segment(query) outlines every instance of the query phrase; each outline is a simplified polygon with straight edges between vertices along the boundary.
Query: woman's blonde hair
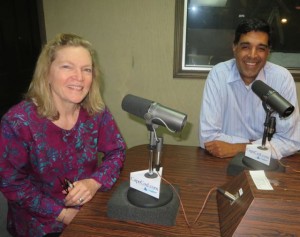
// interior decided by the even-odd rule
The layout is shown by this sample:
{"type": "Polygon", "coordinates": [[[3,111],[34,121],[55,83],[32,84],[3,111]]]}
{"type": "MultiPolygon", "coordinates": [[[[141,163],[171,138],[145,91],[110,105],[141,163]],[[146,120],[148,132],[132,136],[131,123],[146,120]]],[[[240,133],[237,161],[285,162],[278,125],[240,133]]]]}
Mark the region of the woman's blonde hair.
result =
{"type": "Polygon", "coordinates": [[[52,63],[55,59],[57,51],[64,47],[73,46],[78,47],[82,47],[89,51],[92,60],[93,74],[93,80],[89,91],[87,95],[81,103],[81,106],[87,110],[90,115],[94,114],[101,111],[104,107],[104,103],[101,96],[100,89],[100,69],[97,60],[96,53],[91,44],[86,40],[81,37],[74,34],[58,34],[53,40],[48,42],[43,48],[42,52],[41,52],[37,61],[36,66],[33,77],[28,90],[25,96],[26,99],[30,99],[36,104],[38,113],[40,116],[48,118],[52,120],[57,120],[59,117],[59,113],[56,108],[53,101],[50,86],[48,80],[48,74],[52,63]]]}

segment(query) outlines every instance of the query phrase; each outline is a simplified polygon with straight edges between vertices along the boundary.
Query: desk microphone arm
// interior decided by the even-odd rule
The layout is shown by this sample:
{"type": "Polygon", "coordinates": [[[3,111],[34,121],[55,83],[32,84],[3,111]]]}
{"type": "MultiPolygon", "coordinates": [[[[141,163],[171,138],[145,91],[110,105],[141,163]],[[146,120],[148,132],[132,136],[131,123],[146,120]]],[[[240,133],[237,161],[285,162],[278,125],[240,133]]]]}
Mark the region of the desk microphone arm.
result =
{"type": "Polygon", "coordinates": [[[153,124],[151,120],[152,119],[146,119],[146,125],[148,129],[150,132],[150,140],[148,148],[149,150],[149,171],[144,175],[148,178],[156,178],[157,176],[157,174],[153,172],[154,160],[154,152],[157,151],[157,153],[155,163],[156,169],[158,172],[160,165],[160,158],[162,147],[163,140],[161,137],[157,137],[155,129],[159,126],[154,124],[153,124]]]}
{"type": "Polygon", "coordinates": [[[265,102],[263,102],[263,106],[266,112],[266,117],[264,125],[264,131],[262,140],[262,144],[261,148],[263,149],[267,149],[265,145],[266,145],[266,141],[268,137],[268,141],[270,141],[272,137],[275,132],[276,120],[276,118],[270,115],[275,111],[271,109],[271,108],[267,106],[265,102]]]}
{"type": "MultiPolygon", "coordinates": [[[[273,171],[277,171],[284,172],[285,168],[285,167],[279,165],[278,160],[274,159],[270,159],[270,161],[268,165],[265,164],[259,161],[246,156],[245,153],[238,153],[230,162],[227,169],[227,174],[230,175],[236,175],[240,173],[245,169],[250,170],[258,170],[273,171]]],[[[258,149],[266,151],[269,149],[266,146],[266,140],[270,141],[274,133],[275,133],[276,119],[275,117],[271,116],[274,111],[272,108],[268,107],[266,103],[264,101],[263,104],[263,108],[264,108],[266,112],[266,116],[264,124],[264,131],[261,146],[258,146],[258,149]]]]}
{"type": "Polygon", "coordinates": [[[158,141],[156,149],[156,153],[155,166],[156,171],[159,171],[161,166],[161,159],[162,153],[163,141],[163,137],[158,137],[158,141]]]}

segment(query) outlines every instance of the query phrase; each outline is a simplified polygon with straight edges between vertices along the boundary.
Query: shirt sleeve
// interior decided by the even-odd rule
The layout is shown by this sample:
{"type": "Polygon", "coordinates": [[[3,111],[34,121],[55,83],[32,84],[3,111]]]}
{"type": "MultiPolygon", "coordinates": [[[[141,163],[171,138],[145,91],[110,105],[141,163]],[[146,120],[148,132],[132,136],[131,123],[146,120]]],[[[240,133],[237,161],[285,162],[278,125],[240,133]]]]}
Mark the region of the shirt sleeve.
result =
{"type": "Polygon", "coordinates": [[[58,204],[51,198],[43,194],[30,180],[30,175],[29,170],[31,170],[29,158],[28,146],[30,138],[30,134],[27,122],[22,115],[18,113],[17,118],[12,116],[4,117],[1,122],[0,145],[1,143],[0,152],[0,189],[8,200],[25,209],[32,213],[36,216],[39,217],[41,222],[47,222],[49,218],[54,219],[60,212],[63,206],[58,204]]]}
{"type": "Polygon", "coordinates": [[[102,162],[96,172],[91,176],[102,185],[100,190],[105,191],[111,189],[114,184],[117,180],[120,174],[121,169],[125,160],[125,155],[126,145],[122,136],[112,115],[108,109],[106,108],[103,113],[103,115],[100,122],[98,144],[98,151],[103,153],[104,155],[102,159],[102,162]]]}
{"type": "Polygon", "coordinates": [[[230,135],[226,134],[222,131],[223,127],[223,119],[222,115],[226,113],[222,110],[227,109],[228,106],[223,106],[226,102],[226,96],[224,96],[224,88],[222,91],[222,86],[225,87],[226,85],[220,77],[220,73],[216,73],[216,70],[212,69],[209,74],[204,87],[203,96],[200,114],[200,118],[199,125],[200,129],[199,133],[200,147],[205,148],[204,143],[209,141],[218,140],[230,143],[249,143],[249,139],[237,136],[230,135]]]}

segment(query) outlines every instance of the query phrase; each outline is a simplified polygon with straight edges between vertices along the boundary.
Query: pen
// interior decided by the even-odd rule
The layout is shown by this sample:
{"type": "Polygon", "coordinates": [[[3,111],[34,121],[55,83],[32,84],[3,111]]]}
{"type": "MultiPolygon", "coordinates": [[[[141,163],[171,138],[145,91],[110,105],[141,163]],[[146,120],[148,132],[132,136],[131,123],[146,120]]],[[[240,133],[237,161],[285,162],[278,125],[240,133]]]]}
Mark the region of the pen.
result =
{"type": "Polygon", "coordinates": [[[69,188],[73,188],[74,186],[72,182],[66,178],[65,177],[65,182],[69,188]]]}
{"type": "Polygon", "coordinates": [[[73,188],[74,186],[72,182],[70,180],[66,178],[65,177],[63,182],[62,180],[58,175],[58,178],[60,182],[62,187],[66,192],[66,193],[70,192],[68,190],[68,188],[73,188]]]}

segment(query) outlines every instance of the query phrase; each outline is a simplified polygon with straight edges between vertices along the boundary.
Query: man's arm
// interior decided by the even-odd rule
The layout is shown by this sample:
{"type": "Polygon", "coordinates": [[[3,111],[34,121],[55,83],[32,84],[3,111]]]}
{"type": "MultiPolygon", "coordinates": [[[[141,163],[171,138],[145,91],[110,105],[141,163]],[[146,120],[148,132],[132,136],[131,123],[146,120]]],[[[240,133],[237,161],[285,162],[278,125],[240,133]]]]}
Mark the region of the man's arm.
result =
{"type": "Polygon", "coordinates": [[[237,153],[241,152],[245,152],[246,146],[246,145],[250,143],[243,143],[231,144],[226,142],[215,140],[216,141],[211,141],[204,144],[207,151],[214,156],[218,157],[219,158],[226,158],[235,156],[237,153]]]}

